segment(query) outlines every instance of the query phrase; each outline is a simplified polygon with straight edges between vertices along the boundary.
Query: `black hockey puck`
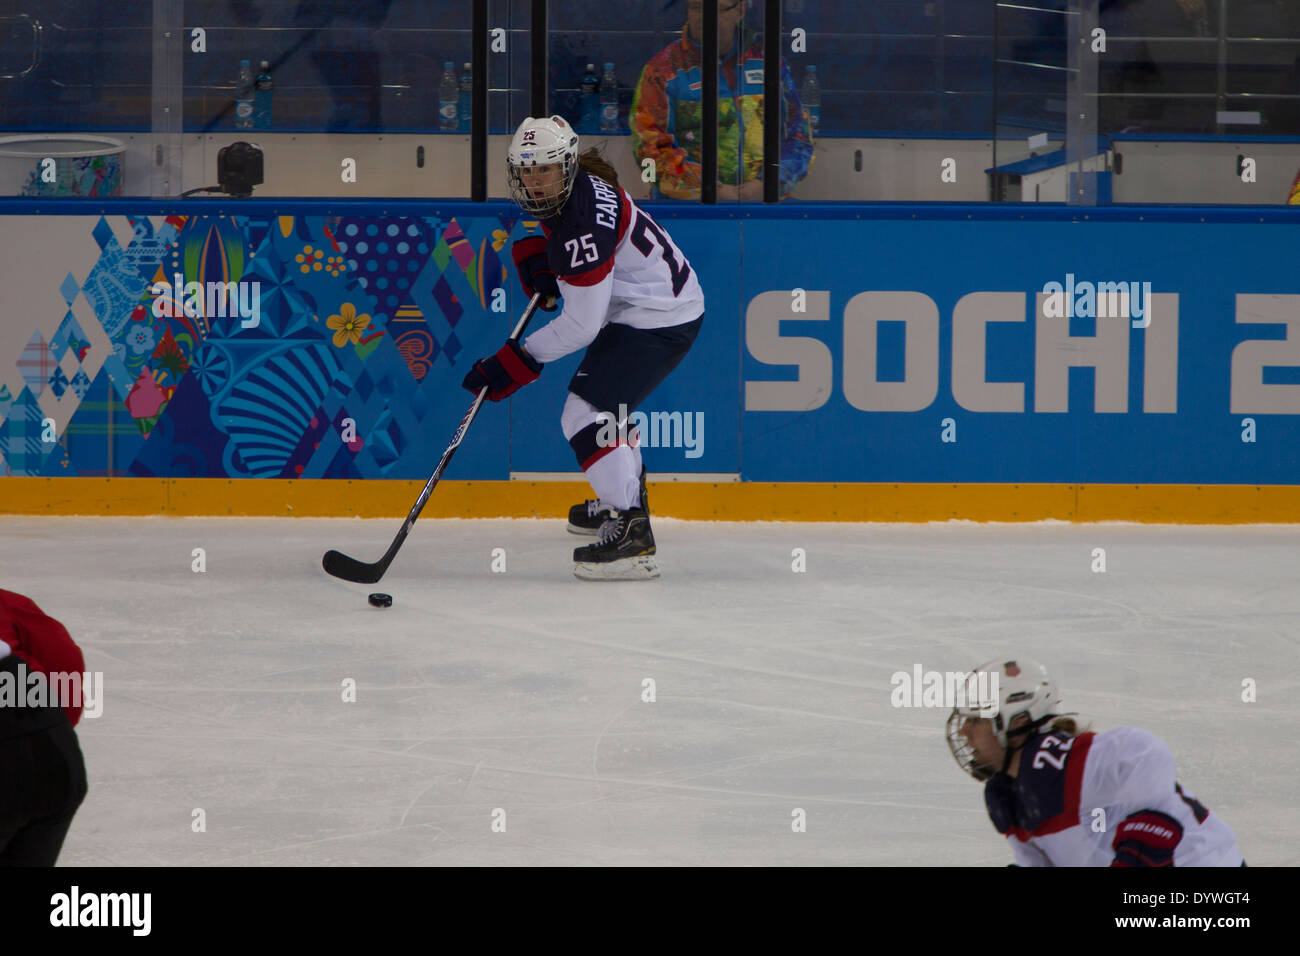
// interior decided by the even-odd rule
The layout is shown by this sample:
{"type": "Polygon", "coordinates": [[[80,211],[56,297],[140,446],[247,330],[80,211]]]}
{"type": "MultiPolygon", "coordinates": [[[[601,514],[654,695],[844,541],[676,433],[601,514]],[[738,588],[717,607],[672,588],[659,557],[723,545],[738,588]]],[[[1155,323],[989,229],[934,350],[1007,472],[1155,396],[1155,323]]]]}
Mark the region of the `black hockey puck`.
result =
{"type": "Polygon", "coordinates": [[[391,595],[383,593],[371,593],[368,598],[370,604],[376,607],[386,608],[392,606],[392,599],[391,595]]]}

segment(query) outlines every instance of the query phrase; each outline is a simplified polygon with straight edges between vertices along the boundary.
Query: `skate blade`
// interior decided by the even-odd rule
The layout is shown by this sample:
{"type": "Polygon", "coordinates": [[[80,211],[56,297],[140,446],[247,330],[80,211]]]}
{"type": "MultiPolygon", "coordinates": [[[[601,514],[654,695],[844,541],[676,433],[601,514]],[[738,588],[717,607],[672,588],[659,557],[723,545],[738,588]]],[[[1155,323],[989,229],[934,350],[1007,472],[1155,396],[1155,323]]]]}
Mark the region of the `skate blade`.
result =
{"type": "Polygon", "coordinates": [[[610,562],[597,563],[583,562],[575,562],[574,574],[578,579],[595,581],[616,580],[645,580],[659,577],[659,571],[654,555],[643,555],[610,562]]]}
{"type": "Polygon", "coordinates": [[[584,528],[569,522],[567,526],[568,532],[579,535],[590,536],[597,536],[601,528],[584,528]]]}

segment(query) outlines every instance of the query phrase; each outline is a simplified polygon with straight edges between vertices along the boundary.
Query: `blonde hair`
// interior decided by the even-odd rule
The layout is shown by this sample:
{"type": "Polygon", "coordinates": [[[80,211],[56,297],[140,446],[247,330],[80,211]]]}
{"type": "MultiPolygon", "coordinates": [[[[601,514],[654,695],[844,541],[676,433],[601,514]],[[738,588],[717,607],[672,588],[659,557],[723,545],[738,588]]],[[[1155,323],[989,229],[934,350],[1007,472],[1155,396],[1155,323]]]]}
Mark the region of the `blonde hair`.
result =
{"type": "Polygon", "coordinates": [[[614,186],[619,186],[617,171],[602,155],[595,146],[580,154],[578,161],[579,167],[586,172],[596,176],[614,186]]]}
{"type": "Polygon", "coordinates": [[[1089,724],[1080,729],[1078,722],[1071,716],[1062,716],[1054,719],[1050,726],[1050,731],[1054,733],[1061,733],[1073,737],[1090,730],[1091,725],[1089,724]]]}

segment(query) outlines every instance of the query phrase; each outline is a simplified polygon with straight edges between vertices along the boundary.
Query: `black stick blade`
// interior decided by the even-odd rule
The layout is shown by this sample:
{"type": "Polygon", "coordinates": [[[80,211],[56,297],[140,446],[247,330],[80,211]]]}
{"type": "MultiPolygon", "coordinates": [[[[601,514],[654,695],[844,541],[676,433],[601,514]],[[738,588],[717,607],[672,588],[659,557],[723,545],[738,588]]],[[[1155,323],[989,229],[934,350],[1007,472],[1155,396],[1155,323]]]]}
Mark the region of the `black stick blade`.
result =
{"type": "Polygon", "coordinates": [[[385,560],[374,564],[364,563],[334,550],[330,550],[324,555],[322,564],[325,571],[335,577],[356,583],[372,584],[379,581],[387,569],[388,564],[385,560]]]}

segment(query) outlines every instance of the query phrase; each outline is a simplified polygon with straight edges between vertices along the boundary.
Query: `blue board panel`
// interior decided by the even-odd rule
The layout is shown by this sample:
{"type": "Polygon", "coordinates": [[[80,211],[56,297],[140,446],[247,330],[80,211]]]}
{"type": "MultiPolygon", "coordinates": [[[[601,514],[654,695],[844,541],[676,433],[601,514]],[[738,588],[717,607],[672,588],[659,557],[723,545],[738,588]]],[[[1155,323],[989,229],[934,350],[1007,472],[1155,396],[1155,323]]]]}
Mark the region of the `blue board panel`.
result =
{"type": "MultiPolygon", "coordinates": [[[[640,410],[675,429],[643,434],[648,465],[656,472],[735,473],[754,481],[1174,483],[1297,484],[1300,467],[1300,210],[1277,207],[1202,208],[796,204],[734,208],[647,203],[689,258],[706,294],[704,329],[686,360],[640,410]],[[1104,283],[1132,287],[1135,316],[1094,315],[1104,283]],[[1044,295],[1059,290],[1055,316],[1044,295]]],[[[475,357],[495,352],[524,306],[506,244],[525,229],[513,207],[500,203],[398,203],[338,202],[5,200],[0,209],[15,243],[37,213],[66,221],[55,290],[78,311],[10,316],[16,352],[0,359],[21,373],[0,397],[0,454],[14,474],[129,474],[168,477],[424,478],[470,402],[458,384],[475,357]],[[190,282],[259,286],[260,321],[249,327],[221,315],[177,317],[162,308],[172,291],[151,286],[160,271],[190,282]],[[39,402],[54,400],[69,417],[59,444],[32,443],[39,402]],[[338,332],[348,315],[368,317],[350,342],[338,332]]],[[[497,480],[519,471],[575,471],[558,422],[577,354],[555,363],[507,405],[485,408],[447,477],[497,480]]]]}
{"type": "MultiPolygon", "coordinates": [[[[760,294],[808,292],[808,312],[781,320],[781,336],[814,339],[802,368],[761,362],[747,348],[743,367],[746,382],[793,380],[797,372],[820,387],[814,408],[757,411],[748,400],[742,419],[743,477],[753,480],[1295,483],[1300,471],[1300,396],[1280,396],[1233,411],[1230,400],[1233,383],[1285,384],[1300,358],[1300,280],[1291,264],[1298,235],[1296,225],[1115,222],[846,222],[794,223],[746,222],[743,293],[751,329],[762,320],[760,294]],[[1152,293],[1177,297],[1177,318],[1154,311],[1151,328],[1134,328],[1129,318],[1062,318],[1073,341],[1055,341],[1044,358],[1036,353],[1039,330],[1035,296],[1048,282],[1066,283],[1070,274],[1078,281],[1150,283],[1152,293]],[[907,411],[855,408],[849,383],[904,364],[898,348],[919,349],[917,381],[934,378],[933,396],[907,411]],[[980,292],[1018,293],[1023,300],[998,307],[998,321],[985,326],[986,358],[981,368],[972,353],[954,354],[954,310],[965,296],[980,292]],[[1281,339],[1286,325],[1238,323],[1238,294],[1293,296],[1266,308],[1292,317],[1289,343],[1272,348],[1282,368],[1251,366],[1248,345],[1233,372],[1233,348],[1247,339],[1281,339]],[[954,395],[954,363],[984,381],[1022,383],[1021,412],[971,411],[954,395]],[[1127,362],[1127,374],[1101,378],[1090,368],[1059,369],[1061,352],[1087,353],[1100,323],[1123,328],[1107,362],[1127,362]],[[872,319],[900,319],[894,308],[918,317],[903,343],[881,329],[875,361],[858,337],[846,347],[846,327],[872,319]],[[1152,386],[1150,404],[1176,389],[1176,411],[1147,411],[1145,369],[1176,358],[1176,386],[1152,386]],[[1064,376],[1068,411],[1044,411],[1052,381],[1064,376]],[[1250,416],[1268,438],[1242,442],[1243,418],[1250,416]],[[814,291],[826,297],[825,318],[813,319],[814,291]],[[926,303],[937,319],[937,335],[926,337],[926,303]],[[909,298],[892,303],[877,292],[898,292],[909,298]]],[[[801,346],[781,344],[794,361],[801,346]]]]}

